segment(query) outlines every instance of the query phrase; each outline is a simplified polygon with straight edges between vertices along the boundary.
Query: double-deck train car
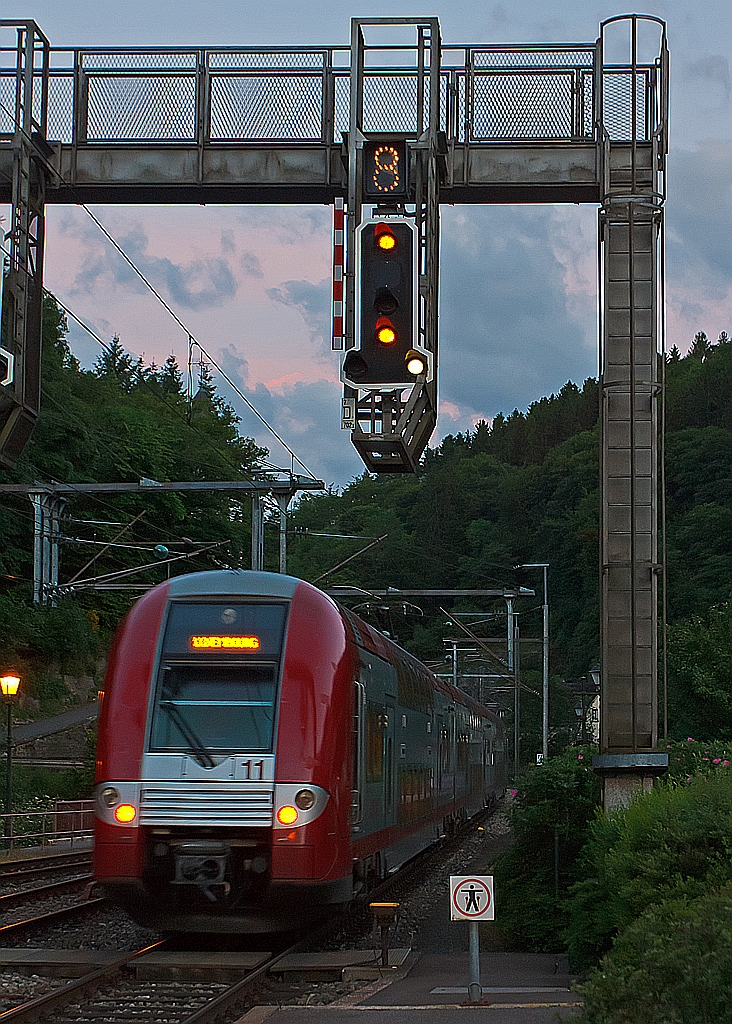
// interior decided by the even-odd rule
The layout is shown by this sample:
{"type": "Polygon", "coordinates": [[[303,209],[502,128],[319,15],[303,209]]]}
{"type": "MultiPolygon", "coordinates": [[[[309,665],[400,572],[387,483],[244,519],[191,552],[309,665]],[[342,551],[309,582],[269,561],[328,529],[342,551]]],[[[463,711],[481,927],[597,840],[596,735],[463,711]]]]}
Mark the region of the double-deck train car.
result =
{"type": "Polygon", "coordinates": [[[440,680],[404,650],[316,588],[291,576],[249,571],[212,571],[176,577],[152,589],[134,605],[117,632],[104,685],[97,752],[95,875],[139,922],[170,931],[263,932],[288,930],[347,902],[426,847],[439,835],[501,796],[505,785],[505,742],[501,720],[455,687],[440,680]]]}

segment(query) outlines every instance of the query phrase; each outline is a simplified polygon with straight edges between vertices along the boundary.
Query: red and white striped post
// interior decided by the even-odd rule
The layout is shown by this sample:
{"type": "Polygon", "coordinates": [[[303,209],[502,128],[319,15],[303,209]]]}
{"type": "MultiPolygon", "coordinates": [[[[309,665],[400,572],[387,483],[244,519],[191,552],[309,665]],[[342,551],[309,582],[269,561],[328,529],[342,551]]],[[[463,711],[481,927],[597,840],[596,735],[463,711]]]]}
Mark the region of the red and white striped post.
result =
{"type": "Polygon", "coordinates": [[[345,217],[343,198],[334,198],[333,236],[332,338],[332,351],[342,351],[344,347],[344,228],[345,217]]]}

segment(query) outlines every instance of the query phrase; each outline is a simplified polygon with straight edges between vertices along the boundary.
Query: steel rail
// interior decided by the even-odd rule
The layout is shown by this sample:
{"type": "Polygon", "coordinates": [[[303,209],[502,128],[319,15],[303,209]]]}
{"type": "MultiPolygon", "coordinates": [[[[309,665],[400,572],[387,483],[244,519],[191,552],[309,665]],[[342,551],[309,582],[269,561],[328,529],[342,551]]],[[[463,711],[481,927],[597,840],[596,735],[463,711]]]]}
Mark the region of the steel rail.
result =
{"type": "Polygon", "coordinates": [[[93,874],[84,874],[71,879],[67,879],[27,889],[23,889],[0,896],[0,912],[25,902],[31,902],[35,899],[63,891],[93,880],[93,874]]]}
{"type": "Polygon", "coordinates": [[[46,925],[52,925],[59,921],[77,916],[83,916],[109,904],[107,897],[99,897],[77,904],[8,925],[0,926],[0,943],[19,937],[29,931],[33,931],[46,925]]]}
{"type": "Polygon", "coordinates": [[[299,940],[291,946],[282,952],[276,954],[253,970],[243,978],[236,982],[226,991],[217,996],[182,1020],[180,1024],[212,1024],[225,1012],[244,1000],[248,988],[258,979],[271,971],[272,967],[286,956],[296,952],[305,944],[305,940],[299,940]]]}
{"type": "Polygon", "coordinates": [[[120,958],[77,979],[73,979],[59,988],[21,1004],[0,1014],[0,1023],[31,1024],[48,1017],[50,1012],[61,1008],[83,994],[87,994],[99,987],[101,983],[115,975],[133,959],[165,946],[165,939],[120,958]]]}
{"type": "MultiPolygon", "coordinates": [[[[63,860],[58,863],[46,863],[47,860],[53,860],[57,858],[36,858],[32,861],[22,863],[36,863],[38,867],[30,867],[7,871],[0,868],[0,882],[18,880],[31,876],[49,874],[78,866],[86,868],[91,865],[91,856],[75,860],[63,860]]],[[[19,862],[11,862],[14,864],[19,862]]]]}

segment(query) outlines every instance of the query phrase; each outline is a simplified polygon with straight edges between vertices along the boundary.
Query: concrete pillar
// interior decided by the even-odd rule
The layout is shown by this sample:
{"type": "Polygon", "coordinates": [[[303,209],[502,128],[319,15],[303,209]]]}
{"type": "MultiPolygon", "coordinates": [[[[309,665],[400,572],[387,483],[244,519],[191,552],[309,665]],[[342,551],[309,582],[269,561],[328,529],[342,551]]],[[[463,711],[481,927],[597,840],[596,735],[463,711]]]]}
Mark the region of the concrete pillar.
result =
{"type": "Polygon", "coordinates": [[[604,303],[601,376],[602,451],[601,455],[602,525],[601,540],[602,664],[601,737],[602,753],[652,751],[657,743],[657,486],[658,474],[657,251],[662,212],[649,202],[609,203],[601,213],[601,238],[604,251],[603,267],[604,303]]]}

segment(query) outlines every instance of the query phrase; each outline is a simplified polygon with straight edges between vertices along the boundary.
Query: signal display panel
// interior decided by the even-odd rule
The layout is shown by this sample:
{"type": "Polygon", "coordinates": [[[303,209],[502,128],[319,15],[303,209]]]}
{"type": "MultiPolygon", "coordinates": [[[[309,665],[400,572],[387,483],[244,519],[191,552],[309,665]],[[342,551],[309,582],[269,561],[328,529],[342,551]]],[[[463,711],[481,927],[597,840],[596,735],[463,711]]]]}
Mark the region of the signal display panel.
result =
{"type": "Polygon", "coordinates": [[[408,170],[407,147],[404,140],[372,141],[364,143],[363,162],[364,197],[382,200],[392,197],[406,197],[408,188],[408,170]]]}

